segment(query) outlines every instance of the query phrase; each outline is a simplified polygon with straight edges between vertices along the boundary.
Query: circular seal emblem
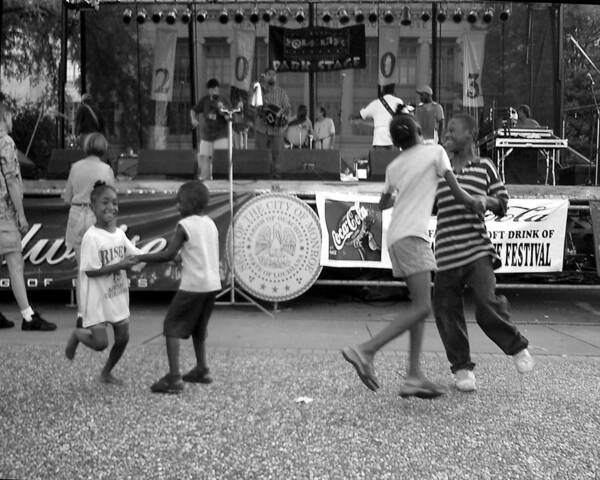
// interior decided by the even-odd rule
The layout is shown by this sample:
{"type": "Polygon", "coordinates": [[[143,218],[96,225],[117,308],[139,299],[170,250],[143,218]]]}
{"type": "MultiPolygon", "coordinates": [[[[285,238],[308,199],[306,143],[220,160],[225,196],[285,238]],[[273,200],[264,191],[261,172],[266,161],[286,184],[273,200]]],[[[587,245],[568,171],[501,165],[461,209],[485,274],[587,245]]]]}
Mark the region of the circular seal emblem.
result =
{"type": "Polygon", "coordinates": [[[244,290],[257,298],[268,301],[285,301],[299,296],[312,286],[320,274],[321,236],[319,220],[315,212],[304,202],[292,195],[272,193],[258,196],[246,202],[234,216],[233,242],[234,248],[231,248],[232,235],[227,236],[227,253],[229,264],[233,266],[235,279],[244,290]]]}

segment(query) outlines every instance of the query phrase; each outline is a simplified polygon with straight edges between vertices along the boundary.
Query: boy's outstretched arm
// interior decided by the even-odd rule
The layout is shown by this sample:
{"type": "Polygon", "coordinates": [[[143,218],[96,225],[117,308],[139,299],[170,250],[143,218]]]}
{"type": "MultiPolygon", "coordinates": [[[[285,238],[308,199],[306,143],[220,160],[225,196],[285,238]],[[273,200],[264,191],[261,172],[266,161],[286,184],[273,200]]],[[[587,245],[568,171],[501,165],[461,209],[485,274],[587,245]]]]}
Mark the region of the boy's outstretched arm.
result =
{"type": "Polygon", "coordinates": [[[450,189],[456,200],[463,204],[468,208],[478,214],[484,214],[486,209],[485,200],[478,196],[476,198],[472,196],[460,186],[455,175],[451,170],[447,170],[444,175],[444,177],[448,184],[450,189]]]}
{"type": "Polygon", "coordinates": [[[177,225],[176,231],[168,244],[166,249],[160,252],[148,254],[143,254],[135,256],[135,260],[139,262],[163,262],[173,260],[176,256],[183,245],[184,242],[187,241],[187,234],[181,225],[177,225]]]}

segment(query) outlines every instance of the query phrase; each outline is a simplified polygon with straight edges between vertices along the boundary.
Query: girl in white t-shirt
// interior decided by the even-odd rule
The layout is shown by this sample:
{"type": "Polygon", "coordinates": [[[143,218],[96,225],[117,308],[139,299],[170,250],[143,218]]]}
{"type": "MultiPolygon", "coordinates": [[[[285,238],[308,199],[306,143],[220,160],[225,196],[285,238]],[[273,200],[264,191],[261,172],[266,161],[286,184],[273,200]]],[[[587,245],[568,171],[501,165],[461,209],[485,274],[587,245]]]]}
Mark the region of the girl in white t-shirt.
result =
{"type": "Polygon", "coordinates": [[[410,331],[409,366],[405,383],[399,392],[402,397],[434,398],[445,393],[444,388],[428,380],[420,368],[420,358],[425,318],[431,313],[431,272],[437,269],[427,230],[435,198],[438,180],[442,177],[446,179],[455,197],[471,209],[483,213],[485,209],[482,201],[473,198],[459,186],[446,153],[440,145],[423,145],[420,127],[411,115],[399,114],[392,119],[389,129],[395,146],[403,150],[387,167],[385,185],[380,201],[380,209],[386,209],[393,205],[392,217],[388,231],[387,242],[394,276],[404,278],[411,295],[411,306],[369,340],[359,345],[347,347],[341,352],[345,359],[354,366],[361,380],[370,390],[377,391],[379,385],[374,373],[373,363],[375,355],[382,347],[406,331],[410,331]]]}
{"type": "Polygon", "coordinates": [[[111,372],[123,353],[129,340],[129,293],[127,276],[124,270],[128,269],[135,264],[134,255],[141,253],[116,225],[118,210],[118,200],[116,191],[113,186],[100,181],[95,183],[90,196],[92,210],[96,219],[95,225],[88,229],[82,238],[79,268],[79,285],[83,328],[75,329],[68,340],[65,353],[69,360],[73,359],[79,342],[97,351],[103,351],[108,345],[106,325],[111,324],[114,331],[115,342],[99,378],[104,383],[122,385],[122,381],[114,377],[111,372]]]}

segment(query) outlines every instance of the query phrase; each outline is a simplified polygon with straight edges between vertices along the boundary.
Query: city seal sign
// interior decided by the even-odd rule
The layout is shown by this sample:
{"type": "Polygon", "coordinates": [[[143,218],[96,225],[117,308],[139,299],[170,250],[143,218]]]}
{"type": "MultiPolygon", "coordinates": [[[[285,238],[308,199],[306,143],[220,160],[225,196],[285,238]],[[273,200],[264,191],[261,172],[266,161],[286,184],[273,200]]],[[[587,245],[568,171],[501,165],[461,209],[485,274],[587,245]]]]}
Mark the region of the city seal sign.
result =
{"type": "Polygon", "coordinates": [[[299,296],[312,286],[320,274],[321,236],[319,219],[313,210],[304,202],[292,195],[271,193],[260,195],[246,202],[234,216],[233,239],[233,250],[231,247],[232,235],[228,235],[227,242],[228,262],[232,265],[236,280],[243,290],[260,299],[273,302],[289,300],[299,296]]]}

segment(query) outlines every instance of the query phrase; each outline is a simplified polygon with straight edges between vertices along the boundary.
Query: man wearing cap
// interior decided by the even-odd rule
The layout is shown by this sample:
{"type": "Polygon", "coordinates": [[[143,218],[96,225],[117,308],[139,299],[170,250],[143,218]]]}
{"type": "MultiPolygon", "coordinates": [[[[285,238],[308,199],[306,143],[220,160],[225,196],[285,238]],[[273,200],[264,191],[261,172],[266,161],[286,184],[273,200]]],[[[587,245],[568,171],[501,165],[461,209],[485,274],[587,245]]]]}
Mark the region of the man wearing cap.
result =
{"type": "Polygon", "coordinates": [[[227,103],[224,97],[220,96],[220,86],[217,79],[212,78],[206,83],[207,94],[190,110],[191,125],[198,128],[200,138],[198,150],[198,174],[200,180],[212,179],[212,160],[214,150],[228,150],[228,127],[225,115],[220,111],[224,108],[227,108],[227,103]]]}
{"type": "Polygon", "coordinates": [[[514,128],[540,128],[540,124],[535,120],[531,116],[531,110],[529,106],[525,104],[521,104],[516,110],[517,116],[517,120],[514,128]]]}
{"type": "Polygon", "coordinates": [[[418,87],[417,92],[420,97],[420,102],[415,110],[415,118],[420,125],[422,130],[423,138],[425,143],[439,143],[442,137],[444,128],[444,114],[442,106],[433,100],[433,91],[428,85],[418,87]]]}

